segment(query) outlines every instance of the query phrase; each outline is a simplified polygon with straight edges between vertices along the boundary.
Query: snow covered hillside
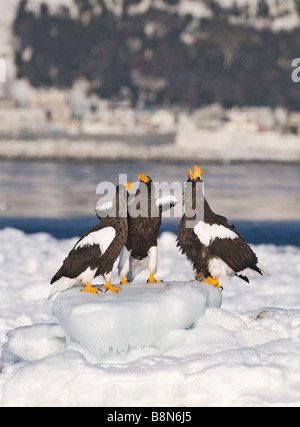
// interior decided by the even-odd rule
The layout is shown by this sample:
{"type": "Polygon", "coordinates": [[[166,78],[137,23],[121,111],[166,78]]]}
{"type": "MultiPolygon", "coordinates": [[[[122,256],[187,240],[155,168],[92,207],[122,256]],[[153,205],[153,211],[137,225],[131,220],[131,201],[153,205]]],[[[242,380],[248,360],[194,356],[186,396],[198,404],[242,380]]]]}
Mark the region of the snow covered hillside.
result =
{"type": "MultiPolygon", "coordinates": [[[[71,0],[29,0],[20,7],[17,0],[0,4],[0,15],[6,18],[0,24],[0,58],[5,59],[7,67],[7,84],[0,87],[0,94],[11,97],[20,105],[50,110],[54,121],[50,127],[41,119],[34,121],[41,123],[37,132],[68,129],[70,133],[79,132],[78,124],[69,120],[75,113],[84,118],[80,131],[92,134],[109,130],[106,121],[106,106],[98,107],[98,100],[124,100],[132,106],[180,106],[191,110],[217,101],[223,106],[264,105],[285,107],[289,110],[298,110],[297,98],[293,95],[295,87],[290,77],[293,70],[291,66],[292,59],[298,56],[298,33],[300,26],[300,0],[242,0],[238,1],[162,0],[119,1],[109,0],[78,2],[71,0]],[[72,87],[74,91],[80,84],[83,91],[99,98],[95,104],[89,96],[89,102],[75,102],[75,96],[69,97],[67,90],[72,87]],[[34,88],[65,88],[66,103],[53,91],[56,101],[46,102],[42,91],[34,88]],[[112,42],[108,51],[105,41],[107,37],[112,42]],[[51,110],[63,107],[63,115],[51,110]],[[89,104],[95,113],[89,114],[89,104]],[[40,37],[35,36],[43,28],[40,37]],[[115,62],[110,66],[112,56],[115,62]],[[46,59],[47,67],[42,67],[46,59]]],[[[4,121],[9,125],[1,133],[16,134],[20,133],[19,125],[12,129],[9,116],[4,121]]],[[[137,116],[130,113],[126,120],[130,128],[135,128],[137,116]]],[[[30,121],[26,124],[34,134],[36,127],[30,121]]]]}
{"type": "Polygon", "coordinates": [[[213,3],[224,10],[229,16],[229,18],[232,23],[242,24],[254,26],[260,28],[269,28],[275,31],[286,30],[290,30],[300,25],[299,8],[299,2],[296,0],[287,0],[283,1],[273,0],[220,0],[213,2],[209,2],[194,0],[182,0],[179,5],[179,10],[185,13],[191,13],[195,16],[202,17],[206,15],[211,17],[214,7],[210,6],[213,3]]]}
{"type": "MultiPolygon", "coordinates": [[[[52,313],[53,302],[46,301],[50,289],[49,280],[77,239],[57,240],[45,233],[29,235],[14,229],[0,230],[0,264],[1,268],[0,287],[0,338],[2,350],[2,359],[0,363],[0,406],[153,406],[198,406],[202,405],[257,406],[300,405],[300,248],[289,246],[260,245],[254,247],[260,260],[271,273],[271,277],[253,277],[250,286],[237,279],[224,282],[223,300],[221,308],[207,306],[204,314],[188,329],[178,325],[165,331],[157,341],[122,351],[95,356],[81,345],[72,341],[52,313]]],[[[175,234],[163,233],[159,240],[159,269],[156,277],[165,280],[185,281],[193,278],[190,265],[178,252],[175,245],[175,234]]],[[[111,317],[94,328],[107,328],[111,320],[117,317],[117,312],[112,312],[111,317]]],[[[150,309],[143,312],[150,324],[154,314],[150,309]]],[[[147,274],[137,277],[137,288],[146,280],[147,274]]],[[[124,299],[122,303],[123,317],[126,305],[124,299]]],[[[94,283],[102,283],[100,278],[94,283]]]]}
{"type": "MultiPolygon", "coordinates": [[[[253,25],[262,25],[269,26],[275,30],[282,29],[291,29],[299,25],[300,20],[298,13],[299,6],[297,0],[287,0],[283,1],[273,0],[220,0],[213,2],[221,8],[231,13],[236,22],[240,22],[249,23],[253,25]],[[266,16],[261,16],[259,22],[257,20],[260,9],[265,12],[266,16]]],[[[152,2],[148,0],[141,0],[138,4],[130,6],[131,13],[145,13],[154,2],[157,8],[169,9],[171,11],[177,10],[183,14],[191,14],[196,17],[212,17],[214,8],[210,3],[205,0],[179,0],[178,5],[172,6],[168,5],[162,1],[158,1],[152,2]]],[[[67,7],[74,18],[78,17],[78,9],[74,0],[27,0],[29,9],[38,14],[42,3],[47,4],[50,13],[57,13],[62,5],[67,7]]],[[[19,0],[2,1],[0,7],[1,11],[1,15],[6,20],[0,18],[0,25],[2,20],[5,26],[11,22],[13,17],[20,2],[19,0]]],[[[116,13],[120,12],[122,1],[105,0],[107,7],[116,13]]],[[[95,3],[95,13],[97,13],[97,8],[95,3]]]]}

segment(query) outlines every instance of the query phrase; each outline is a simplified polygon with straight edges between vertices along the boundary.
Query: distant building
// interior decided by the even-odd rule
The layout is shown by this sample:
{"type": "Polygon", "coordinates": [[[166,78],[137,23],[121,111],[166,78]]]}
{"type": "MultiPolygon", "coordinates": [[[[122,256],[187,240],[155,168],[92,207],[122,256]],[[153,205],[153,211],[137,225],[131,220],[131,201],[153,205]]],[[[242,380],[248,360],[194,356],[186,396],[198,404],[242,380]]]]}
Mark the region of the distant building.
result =
{"type": "Polygon", "coordinates": [[[22,135],[37,135],[41,134],[45,132],[46,122],[45,114],[42,108],[0,108],[0,134],[5,135],[10,135],[16,137],[22,135]]]}
{"type": "Polygon", "coordinates": [[[241,108],[235,107],[231,109],[226,111],[226,117],[227,119],[226,128],[232,130],[262,131],[266,131],[273,130],[276,125],[276,121],[274,113],[270,107],[243,107],[241,108]]]}
{"type": "Polygon", "coordinates": [[[300,135],[300,112],[294,112],[290,113],[285,124],[282,127],[283,132],[288,133],[297,134],[295,135],[300,135]]]}
{"type": "Polygon", "coordinates": [[[213,103],[215,104],[208,105],[197,110],[193,114],[193,120],[197,128],[202,129],[216,129],[222,127],[224,124],[225,116],[225,112],[222,106],[217,103],[213,103]]]}
{"type": "Polygon", "coordinates": [[[3,96],[1,97],[0,98],[0,111],[4,109],[11,108],[15,108],[15,102],[13,98],[8,96],[3,96]]]}
{"type": "Polygon", "coordinates": [[[48,90],[42,90],[38,90],[32,91],[30,102],[31,107],[41,109],[43,110],[46,118],[49,125],[54,124],[58,127],[60,127],[63,132],[68,125],[71,118],[71,110],[69,105],[68,105],[66,92],[54,89],[48,90]]]}

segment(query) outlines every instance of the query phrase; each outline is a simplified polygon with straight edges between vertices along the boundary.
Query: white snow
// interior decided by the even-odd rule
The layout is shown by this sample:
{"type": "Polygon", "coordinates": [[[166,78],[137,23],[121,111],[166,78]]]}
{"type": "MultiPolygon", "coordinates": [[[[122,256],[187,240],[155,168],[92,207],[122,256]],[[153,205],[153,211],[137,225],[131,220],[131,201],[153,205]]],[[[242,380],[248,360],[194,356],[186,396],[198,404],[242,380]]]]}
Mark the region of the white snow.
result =
{"type": "Polygon", "coordinates": [[[3,347],[3,355],[2,360],[6,362],[14,362],[18,358],[21,360],[29,361],[38,360],[50,354],[64,351],[65,335],[59,325],[53,324],[36,324],[30,326],[20,327],[8,332],[7,335],[8,340],[3,347]],[[63,338],[59,338],[61,333],[63,338]]]}
{"type": "MultiPolygon", "coordinates": [[[[98,300],[105,301],[112,307],[117,298],[121,298],[109,316],[100,323],[91,325],[99,337],[101,328],[108,341],[111,318],[129,324],[135,313],[126,314],[125,295],[140,289],[144,291],[142,306],[132,307],[140,313],[144,306],[143,328],[147,321],[157,335],[151,339],[148,331],[135,335],[138,325],[132,326],[133,330],[125,330],[133,345],[126,350],[120,341],[122,350],[95,355],[84,345],[74,341],[65,329],[67,322],[62,327],[52,313],[52,307],[65,303],[70,298],[80,297],[77,287],[58,296],[54,303],[47,301],[52,276],[77,239],[57,240],[45,233],[29,235],[14,229],[0,230],[0,311],[1,315],[0,334],[2,357],[0,364],[0,406],[204,406],[300,406],[300,248],[289,246],[259,245],[253,247],[259,258],[273,276],[267,277],[254,276],[249,286],[237,278],[220,283],[224,287],[222,307],[207,307],[190,328],[185,328],[192,315],[189,311],[168,328],[163,324],[160,336],[155,313],[144,309],[148,303],[150,308],[155,303],[160,311],[174,290],[174,301],[182,291],[175,286],[160,295],[161,300],[151,302],[145,282],[149,272],[142,273],[132,285],[127,285],[115,296],[108,293],[99,296],[98,300]]],[[[176,236],[165,232],[159,239],[159,263],[156,278],[165,280],[164,286],[170,281],[183,282],[193,279],[192,267],[177,250],[175,242],[176,236]]],[[[83,308],[93,307],[96,296],[84,296],[87,302],[83,308]]],[[[193,294],[195,285],[187,283],[187,297],[193,294]]],[[[191,312],[197,310],[197,304],[191,299],[191,312]]],[[[114,271],[113,284],[119,279],[114,271]]],[[[88,327],[85,334],[91,335],[88,327]]]]}
{"type": "MultiPolygon", "coordinates": [[[[250,25],[259,28],[269,28],[274,31],[291,30],[299,26],[299,17],[296,10],[296,2],[293,0],[277,1],[279,0],[265,0],[269,8],[269,16],[266,18],[257,16],[259,1],[261,0],[218,0],[218,3],[222,8],[227,9],[237,6],[241,13],[240,17],[231,16],[230,21],[234,24],[239,24],[250,25]]],[[[185,14],[189,13],[198,18],[212,16],[212,12],[208,5],[208,2],[195,0],[182,0],[179,5],[179,12],[185,14]]]]}
{"type": "Polygon", "coordinates": [[[72,17],[77,17],[78,13],[76,5],[75,5],[73,0],[45,0],[47,1],[41,0],[31,0],[27,1],[27,10],[29,10],[37,14],[41,13],[40,12],[40,8],[42,4],[46,4],[50,13],[54,14],[58,13],[61,7],[63,6],[68,8],[70,12],[72,17]]]}

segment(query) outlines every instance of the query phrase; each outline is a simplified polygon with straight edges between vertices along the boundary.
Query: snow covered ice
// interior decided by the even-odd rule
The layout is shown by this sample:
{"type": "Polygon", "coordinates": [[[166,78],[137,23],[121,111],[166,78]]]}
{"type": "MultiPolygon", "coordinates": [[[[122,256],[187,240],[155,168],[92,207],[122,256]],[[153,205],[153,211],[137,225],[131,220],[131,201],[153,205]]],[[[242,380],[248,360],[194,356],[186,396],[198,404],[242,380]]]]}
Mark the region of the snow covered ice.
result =
{"type": "Polygon", "coordinates": [[[207,285],[198,285],[194,282],[167,282],[153,285],[142,284],[126,286],[122,286],[118,294],[100,294],[96,297],[90,294],[83,295],[77,287],[65,292],[58,296],[54,303],[53,312],[69,336],[89,350],[93,355],[98,356],[111,352],[124,351],[133,348],[152,345],[165,334],[175,329],[187,329],[205,312],[206,307],[220,307],[222,298],[219,290],[207,285]]]}
{"type": "MultiPolygon", "coordinates": [[[[300,406],[300,248],[289,246],[259,245],[253,247],[260,260],[272,276],[250,278],[250,286],[237,279],[223,281],[222,305],[220,309],[219,290],[209,287],[210,303],[192,283],[192,268],[176,248],[174,234],[164,232],[159,239],[159,268],[156,277],[166,282],[155,288],[161,300],[150,301],[145,282],[148,273],[140,275],[133,284],[121,290],[117,297],[110,294],[84,296],[84,308],[93,307],[93,297],[106,301],[113,311],[101,324],[92,325],[98,337],[102,329],[106,344],[113,340],[109,330],[110,320],[124,322],[122,333],[115,348],[102,353],[91,346],[91,330],[85,329],[87,342],[81,343],[68,328],[68,317],[63,308],[69,298],[81,297],[80,288],[74,288],[57,296],[54,302],[47,300],[50,278],[77,239],[58,240],[45,233],[29,235],[14,229],[0,230],[0,311],[1,315],[0,332],[2,355],[0,366],[0,406],[229,406],[300,406]],[[170,296],[175,299],[185,285],[186,298],[191,297],[191,309],[170,325],[159,326],[162,310],[166,310],[167,301],[170,296]],[[135,293],[141,288],[145,292],[144,299],[134,315],[152,326],[153,336],[147,333],[135,336],[135,327],[125,315],[125,297],[135,299],[135,293]],[[144,307],[155,302],[158,312],[158,319],[144,307]],[[170,290],[159,293],[169,282],[172,286],[170,290]],[[113,307],[114,300],[120,296],[120,303],[113,307]],[[51,311],[62,316],[60,323],[51,311]],[[196,305],[196,298],[203,298],[202,303],[196,305]],[[125,329],[127,336],[122,335],[125,329]]],[[[184,298],[176,307],[176,312],[186,304],[184,298]]],[[[101,284],[99,277],[93,284],[101,284]]],[[[115,274],[113,283],[119,281],[115,274]]]]}

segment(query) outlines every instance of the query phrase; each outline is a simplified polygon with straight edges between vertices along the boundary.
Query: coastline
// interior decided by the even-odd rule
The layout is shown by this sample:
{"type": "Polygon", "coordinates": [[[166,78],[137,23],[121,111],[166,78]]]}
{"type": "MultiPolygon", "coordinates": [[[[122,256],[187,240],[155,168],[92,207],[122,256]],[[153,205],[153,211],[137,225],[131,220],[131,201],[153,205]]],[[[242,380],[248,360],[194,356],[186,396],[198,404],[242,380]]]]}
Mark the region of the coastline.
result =
{"type": "Polygon", "coordinates": [[[0,158],[14,160],[18,159],[27,160],[78,160],[133,161],[193,161],[200,158],[202,162],[217,162],[254,161],[291,162],[296,163],[300,162],[300,137],[295,135],[272,132],[257,133],[244,131],[204,130],[193,130],[178,130],[177,134],[131,135],[112,135],[61,137],[54,137],[27,139],[10,138],[0,140],[0,158]]]}

